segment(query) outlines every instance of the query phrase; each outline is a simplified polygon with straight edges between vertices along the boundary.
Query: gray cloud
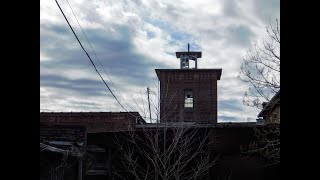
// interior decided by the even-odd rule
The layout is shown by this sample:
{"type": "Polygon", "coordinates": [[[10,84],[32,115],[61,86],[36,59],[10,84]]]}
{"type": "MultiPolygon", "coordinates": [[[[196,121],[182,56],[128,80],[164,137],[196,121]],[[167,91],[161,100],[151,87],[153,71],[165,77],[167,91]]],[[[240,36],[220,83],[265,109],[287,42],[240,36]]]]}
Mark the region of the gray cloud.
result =
{"type": "Polygon", "coordinates": [[[241,102],[240,100],[236,99],[231,99],[229,100],[222,100],[218,101],[218,106],[219,110],[227,110],[232,112],[233,111],[242,111],[243,109],[242,104],[241,106],[241,102]],[[240,101],[240,103],[238,102],[240,101]]]}
{"type": "Polygon", "coordinates": [[[256,0],[255,2],[254,0],[255,6],[255,12],[257,16],[265,21],[269,20],[269,18],[272,20],[276,18],[279,18],[280,13],[279,8],[280,10],[280,0],[267,0],[269,1],[261,0],[256,0]]]}
{"type": "Polygon", "coordinates": [[[77,79],[73,80],[57,75],[41,75],[40,78],[40,86],[47,87],[51,87],[68,90],[78,94],[85,97],[90,96],[109,96],[109,93],[106,88],[101,82],[102,81],[95,80],[97,81],[86,79],[77,79]]]}
{"type": "Polygon", "coordinates": [[[235,121],[238,119],[236,117],[226,116],[218,116],[218,120],[221,121],[226,122],[231,121],[235,121]]]}
{"type": "MultiPolygon", "coordinates": [[[[112,74],[114,76],[119,76],[124,78],[129,82],[134,82],[138,85],[145,85],[145,78],[151,79],[151,77],[147,72],[155,66],[155,63],[150,59],[136,53],[132,44],[130,44],[131,40],[129,30],[124,27],[117,27],[122,37],[119,39],[113,38],[112,36],[99,29],[85,29],[87,36],[90,40],[93,47],[97,47],[95,51],[99,58],[101,63],[108,74],[112,74]]],[[[79,44],[75,44],[74,49],[70,50],[69,52],[64,50],[62,43],[56,43],[54,47],[48,49],[45,45],[41,50],[49,56],[54,56],[58,58],[53,61],[43,62],[41,64],[42,74],[45,74],[45,69],[64,69],[67,71],[70,69],[92,69],[93,74],[95,72],[88,58],[82,50],[79,44]]],[[[62,32],[64,32],[62,27],[51,25],[50,30],[52,36],[45,36],[41,38],[41,44],[47,44],[62,32]]],[[[102,67],[89,47],[87,51],[98,68],[100,68],[102,75],[103,73],[102,67]]],[[[89,46],[86,41],[82,41],[83,45],[89,46]]],[[[69,41],[74,43],[75,39],[70,38],[69,41]]],[[[68,34],[72,37],[71,33],[68,34]]]]}
{"type": "Polygon", "coordinates": [[[223,3],[223,7],[224,15],[234,17],[240,16],[242,14],[239,14],[239,8],[237,2],[238,1],[232,0],[225,0],[223,3]]]}
{"type": "MultiPolygon", "coordinates": [[[[243,93],[239,88],[243,86],[236,77],[243,54],[250,47],[250,43],[258,40],[265,29],[269,18],[279,17],[279,1],[237,1],[231,0],[217,1],[213,4],[208,1],[143,1],[139,0],[131,1],[121,1],[113,0],[109,1],[82,2],[70,1],[77,16],[101,62],[121,93],[129,104],[136,106],[132,101],[133,96],[138,102],[142,102],[140,91],[149,87],[154,88],[155,68],[179,68],[178,61],[175,56],[174,51],[186,50],[186,44],[190,42],[192,50],[203,51],[203,56],[199,63],[199,67],[206,68],[223,68],[222,78],[219,82],[218,98],[219,117],[225,121],[231,121],[256,116],[257,112],[242,105],[241,100],[243,93]]],[[[64,110],[71,111],[118,111],[122,110],[107,90],[69,28],[55,4],[51,2],[41,1],[40,7],[40,109],[59,111],[64,110]]],[[[92,52],[66,3],[61,1],[62,7],[81,41],[107,82],[110,83],[92,52]]]]}
{"type": "Polygon", "coordinates": [[[228,44],[233,45],[247,46],[248,47],[252,41],[254,35],[248,27],[241,25],[240,26],[230,27],[228,34],[229,34],[228,39],[228,44]]]}

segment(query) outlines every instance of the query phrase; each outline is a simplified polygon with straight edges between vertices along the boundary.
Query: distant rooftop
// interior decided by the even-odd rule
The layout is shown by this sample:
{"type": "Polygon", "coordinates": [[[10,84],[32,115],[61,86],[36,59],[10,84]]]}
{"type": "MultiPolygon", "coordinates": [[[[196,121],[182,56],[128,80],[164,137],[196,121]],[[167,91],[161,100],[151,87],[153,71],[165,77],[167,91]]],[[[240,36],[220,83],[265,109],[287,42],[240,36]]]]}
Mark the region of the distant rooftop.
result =
{"type": "Polygon", "coordinates": [[[40,112],[40,125],[47,125],[45,126],[52,125],[50,126],[59,125],[76,125],[85,126],[89,133],[109,132],[122,131],[126,131],[135,124],[139,124],[146,123],[144,119],[140,115],[138,112],[40,112]]]}
{"type": "Polygon", "coordinates": [[[149,123],[136,125],[136,128],[165,128],[163,127],[172,128],[179,127],[183,126],[193,128],[191,127],[198,128],[219,128],[238,127],[254,127],[263,126],[263,124],[261,124],[254,122],[248,122],[230,123],[232,122],[224,123],[218,123],[214,124],[208,123],[188,122],[167,122],[165,123],[149,123]]]}
{"type": "Polygon", "coordinates": [[[258,115],[258,117],[264,117],[278,105],[280,105],[280,89],[272,98],[270,101],[265,104],[262,110],[258,115]]]}

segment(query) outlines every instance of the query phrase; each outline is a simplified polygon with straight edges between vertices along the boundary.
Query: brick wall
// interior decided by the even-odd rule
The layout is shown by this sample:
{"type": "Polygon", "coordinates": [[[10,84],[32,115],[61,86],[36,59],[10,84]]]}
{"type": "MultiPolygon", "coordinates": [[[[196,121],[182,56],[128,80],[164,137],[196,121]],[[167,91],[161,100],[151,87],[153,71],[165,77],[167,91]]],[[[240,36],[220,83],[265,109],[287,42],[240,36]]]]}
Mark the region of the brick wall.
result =
{"type": "Polygon", "coordinates": [[[266,117],[266,123],[280,123],[280,105],[279,105],[271,111],[266,117]]]}
{"type": "Polygon", "coordinates": [[[65,113],[67,112],[59,113],[49,113],[40,113],[40,124],[47,125],[78,125],[85,126],[89,133],[106,132],[121,131],[125,131],[132,127],[132,125],[136,123],[136,118],[133,116],[137,116],[139,120],[140,115],[136,112],[131,112],[130,114],[126,112],[87,112],[78,112],[70,113],[72,112],[65,113]]]}
{"type": "Polygon", "coordinates": [[[202,70],[204,69],[190,70],[179,70],[174,70],[166,71],[158,70],[158,75],[160,82],[160,117],[162,122],[171,121],[177,122],[180,121],[193,121],[202,122],[217,123],[217,82],[220,78],[221,73],[221,69],[210,69],[202,70]],[[186,89],[192,89],[193,93],[193,108],[185,108],[184,105],[185,97],[185,93],[184,93],[186,89]]]}

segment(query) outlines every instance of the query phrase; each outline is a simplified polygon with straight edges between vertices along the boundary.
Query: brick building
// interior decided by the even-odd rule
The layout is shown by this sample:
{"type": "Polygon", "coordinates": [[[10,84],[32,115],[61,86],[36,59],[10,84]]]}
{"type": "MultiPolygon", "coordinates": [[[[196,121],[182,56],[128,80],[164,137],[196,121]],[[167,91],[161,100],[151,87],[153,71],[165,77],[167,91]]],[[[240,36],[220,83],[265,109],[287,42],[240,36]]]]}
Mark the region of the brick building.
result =
{"type": "MultiPolygon", "coordinates": [[[[241,149],[242,146],[248,146],[254,139],[254,129],[265,127],[255,123],[222,123],[210,124],[191,122],[167,122],[148,124],[144,124],[144,121],[136,121],[132,116],[127,113],[117,113],[99,112],[95,113],[83,112],[72,113],[62,112],[57,112],[53,113],[40,113],[40,173],[40,179],[59,180],[77,179],[84,180],[117,179],[117,174],[121,169],[125,170],[123,165],[120,151],[114,141],[121,139],[121,135],[134,131],[141,132],[148,131],[152,129],[159,130],[176,126],[182,125],[192,129],[194,128],[201,132],[211,129],[214,134],[214,142],[207,153],[220,154],[219,158],[217,162],[210,171],[207,179],[228,179],[231,175],[233,180],[245,179],[249,180],[270,179],[265,177],[265,173],[272,179],[277,179],[276,171],[263,168],[264,162],[257,156],[242,156],[241,149]],[[128,118],[129,123],[123,123],[122,119],[124,120],[128,118]],[[77,155],[77,152],[82,152],[84,156],[77,155]],[[69,157],[65,157],[66,151],[69,157]],[[82,124],[77,126],[74,124],[82,124]]],[[[136,115],[139,113],[130,112],[136,115]]]]}
{"type": "MultiPolygon", "coordinates": [[[[117,150],[113,144],[113,139],[114,135],[123,132],[127,132],[133,129],[138,124],[146,123],[137,112],[40,112],[40,180],[66,180],[101,179],[108,179],[110,176],[111,163],[113,158],[111,157],[117,150]]],[[[112,163],[115,164],[117,160],[112,163]]]]}
{"type": "Polygon", "coordinates": [[[71,125],[83,126],[86,127],[87,131],[90,133],[108,132],[127,131],[134,125],[137,124],[145,123],[144,119],[140,115],[138,112],[61,112],[57,113],[49,112],[40,112],[40,125],[71,125]]]}
{"type": "MultiPolygon", "coordinates": [[[[180,59],[180,69],[155,69],[160,82],[160,123],[147,123],[138,112],[48,112],[40,113],[40,160],[41,168],[40,179],[58,180],[67,179],[89,180],[112,179],[120,179],[116,176],[120,171],[129,173],[126,165],[122,163],[122,156],[114,141],[120,140],[126,144],[130,143],[120,138],[133,132],[144,133],[148,131],[155,132],[167,132],[168,128],[185,127],[202,132],[213,132],[210,138],[214,141],[204,150],[206,154],[219,155],[217,162],[202,179],[229,179],[238,180],[245,179],[250,180],[277,179],[278,166],[273,169],[264,168],[264,161],[257,154],[242,156],[241,147],[249,146],[254,139],[254,129],[263,127],[266,125],[254,123],[217,123],[217,81],[220,80],[222,69],[197,69],[197,59],[201,57],[201,52],[189,51],[189,46],[187,52],[176,52],[176,57],[180,59]],[[66,161],[65,154],[66,149],[74,155],[68,159],[70,165],[54,173],[51,170],[61,167],[61,163],[66,161]],[[195,67],[190,69],[189,60],[195,61],[195,67]]],[[[142,141],[141,148],[150,141],[142,141]]],[[[136,179],[128,176],[124,179],[136,179]]],[[[201,138],[199,135],[191,138],[201,138]]],[[[164,133],[158,133],[168,137],[164,133]]]]}
{"type": "Polygon", "coordinates": [[[220,80],[222,69],[197,69],[197,59],[202,57],[202,52],[193,51],[189,51],[189,47],[187,52],[176,52],[176,57],[180,59],[180,69],[155,69],[160,83],[160,118],[161,122],[192,122],[213,123],[217,123],[217,81],[220,80]],[[195,67],[191,68],[188,62],[192,60],[195,61],[195,67]]]}
{"type": "Polygon", "coordinates": [[[258,117],[263,118],[264,122],[267,124],[271,124],[276,123],[280,124],[280,89],[273,97],[269,102],[265,102],[261,105],[263,105],[263,109],[262,110],[258,115],[258,117]]]}

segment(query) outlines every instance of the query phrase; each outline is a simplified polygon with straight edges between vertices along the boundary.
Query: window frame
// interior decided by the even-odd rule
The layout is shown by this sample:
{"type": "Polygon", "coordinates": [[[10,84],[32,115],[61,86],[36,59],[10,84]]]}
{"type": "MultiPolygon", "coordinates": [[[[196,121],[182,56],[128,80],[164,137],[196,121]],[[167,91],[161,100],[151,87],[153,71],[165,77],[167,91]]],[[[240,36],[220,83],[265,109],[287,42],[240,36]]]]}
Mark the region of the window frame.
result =
{"type": "Polygon", "coordinates": [[[193,90],[191,89],[185,89],[184,92],[184,108],[193,108],[194,106],[194,99],[193,90]],[[192,97],[187,97],[190,96],[192,97]]]}

